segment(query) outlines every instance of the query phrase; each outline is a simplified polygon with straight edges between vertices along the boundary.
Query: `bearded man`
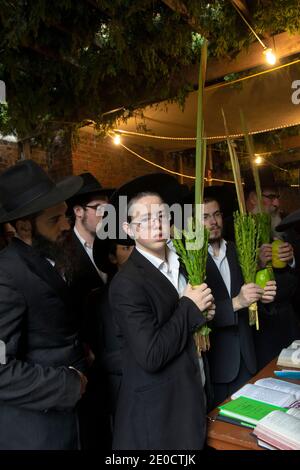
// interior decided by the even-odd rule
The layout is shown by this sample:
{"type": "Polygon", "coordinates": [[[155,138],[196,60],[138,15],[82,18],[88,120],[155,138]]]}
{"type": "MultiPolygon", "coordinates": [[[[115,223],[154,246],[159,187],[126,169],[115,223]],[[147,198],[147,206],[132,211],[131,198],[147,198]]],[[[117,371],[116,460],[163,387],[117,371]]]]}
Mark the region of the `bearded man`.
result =
{"type": "Polygon", "coordinates": [[[85,390],[87,381],[84,374],[85,364],[83,349],[79,339],[73,312],[72,298],[69,294],[66,276],[71,264],[66,262],[65,242],[70,226],[66,216],[67,205],[64,201],[73,195],[82,185],[81,177],[70,177],[56,185],[37,164],[30,160],[25,160],[6,170],[0,177],[0,223],[9,222],[14,226],[16,233],[9,246],[0,252],[0,339],[5,346],[5,356],[0,363],[0,450],[42,450],[78,449],[79,441],[76,405],[85,390]]]}

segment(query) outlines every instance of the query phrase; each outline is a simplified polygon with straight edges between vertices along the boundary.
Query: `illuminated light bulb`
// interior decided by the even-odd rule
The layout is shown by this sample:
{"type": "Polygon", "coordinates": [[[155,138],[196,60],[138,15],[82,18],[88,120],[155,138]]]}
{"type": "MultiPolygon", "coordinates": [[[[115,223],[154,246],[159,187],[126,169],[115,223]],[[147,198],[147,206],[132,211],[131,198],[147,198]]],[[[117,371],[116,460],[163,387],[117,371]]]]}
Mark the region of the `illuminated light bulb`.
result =
{"type": "Polygon", "coordinates": [[[273,51],[272,48],[266,48],[263,53],[265,56],[266,60],[268,64],[273,65],[275,64],[277,60],[276,56],[273,51]]]}
{"type": "Polygon", "coordinates": [[[258,156],[257,156],[254,161],[256,161],[254,162],[258,165],[260,165],[263,161],[262,157],[258,156]]]}
{"type": "Polygon", "coordinates": [[[121,139],[120,135],[115,135],[113,139],[115,145],[119,145],[121,143],[121,139]]]}

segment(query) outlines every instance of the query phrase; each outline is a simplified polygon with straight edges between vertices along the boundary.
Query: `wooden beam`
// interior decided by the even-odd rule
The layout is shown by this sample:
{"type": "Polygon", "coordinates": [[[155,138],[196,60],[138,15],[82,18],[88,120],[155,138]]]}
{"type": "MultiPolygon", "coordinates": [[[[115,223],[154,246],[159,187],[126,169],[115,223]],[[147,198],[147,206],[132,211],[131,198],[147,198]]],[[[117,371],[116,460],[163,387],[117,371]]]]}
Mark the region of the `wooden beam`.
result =
{"type": "Polygon", "coordinates": [[[203,35],[204,37],[204,31],[198,19],[193,16],[189,13],[188,9],[185,4],[182,0],[162,0],[162,2],[166,5],[172,10],[180,14],[185,21],[190,25],[193,30],[203,35]]]}
{"type": "MultiPolygon", "coordinates": [[[[267,66],[263,54],[263,48],[257,41],[248,48],[248,50],[244,49],[233,59],[229,59],[219,58],[221,59],[209,58],[208,61],[207,76],[206,83],[219,79],[220,79],[229,74],[243,72],[261,66],[267,66]]],[[[277,56],[279,66],[280,64],[280,59],[300,53],[300,34],[291,35],[286,32],[273,36],[269,41],[265,41],[267,46],[272,47],[277,56]]],[[[198,66],[194,66],[188,73],[189,80],[195,85],[197,84],[198,76],[198,66]]]]}
{"type": "Polygon", "coordinates": [[[245,1],[246,0],[231,0],[231,3],[235,5],[238,8],[248,21],[250,20],[251,22],[251,15],[248,9],[248,7],[245,1]]]}

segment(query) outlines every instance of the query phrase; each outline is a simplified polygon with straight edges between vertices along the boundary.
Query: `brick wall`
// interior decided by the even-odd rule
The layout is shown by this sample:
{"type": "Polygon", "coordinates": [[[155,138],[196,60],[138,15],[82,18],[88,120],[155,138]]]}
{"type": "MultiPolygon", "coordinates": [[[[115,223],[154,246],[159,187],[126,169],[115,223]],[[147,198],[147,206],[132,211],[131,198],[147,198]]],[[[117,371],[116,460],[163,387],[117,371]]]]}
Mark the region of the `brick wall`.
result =
{"type": "Polygon", "coordinates": [[[73,173],[72,160],[72,154],[71,150],[70,139],[68,138],[54,140],[47,150],[33,144],[32,146],[30,142],[22,143],[9,142],[2,140],[0,142],[0,172],[13,165],[21,158],[32,159],[37,163],[56,181],[72,174],[73,173]]]}
{"type": "Polygon", "coordinates": [[[13,142],[8,142],[4,140],[0,140],[0,173],[8,167],[12,165],[17,161],[19,153],[18,144],[13,142]]]}
{"type": "MultiPolygon", "coordinates": [[[[134,178],[144,174],[161,172],[162,170],[143,161],[120,146],[116,146],[110,138],[97,138],[92,133],[82,130],[79,136],[79,140],[76,146],[74,146],[72,153],[73,174],[79,174],[83,172],[91,172],[101,183],[104,187],[117,187],[134,178]]],[[[179,164],[177,160],[158,150],[142,148],[128,144],[130,148],[151,161],[174,171],[179,171],[179,164]]]]}

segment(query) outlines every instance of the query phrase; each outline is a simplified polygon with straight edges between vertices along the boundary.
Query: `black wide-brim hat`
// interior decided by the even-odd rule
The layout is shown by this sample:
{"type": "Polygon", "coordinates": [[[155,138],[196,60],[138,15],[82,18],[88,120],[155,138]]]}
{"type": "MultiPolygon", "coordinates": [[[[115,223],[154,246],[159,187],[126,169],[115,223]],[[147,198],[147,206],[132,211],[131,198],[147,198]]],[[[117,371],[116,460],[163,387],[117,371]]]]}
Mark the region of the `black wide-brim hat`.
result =
{"type": "MultiPolygon", "coordinates": [[[[287,186],[286,182],[277,180],[272,169],[268,166],[262,166],[258,167],[258,171],[260,182],[261,189],[278,189],[287,186]]],[[[244,186],[245,194],[256,190],[255,183],[253,173],[251,167],[243,172],[244,182],[244,186]]]]}
{"type": "Polygon", "coordinates": [[[299,224],[300,224],[300,210],[296,210],[287,216],[283,218],[279,225],[275,228],[276,231],[281,232],[286,230],[299,224]]]}
{"type": "Polygon", "coordinates": [[[46,173],[38,164],[31,160],[23,160],[3,172],[0,176],[0,223],[8,222],[31,215],[56,205],[66,200],[76,193],[81,187],[83,182],[81,177],[77,176],[72,176],[68,177],[56,184],[51,179],[46,173]]]}
{"type": "Polygon", "coordinates": [[[119,199],[122,195],[127,197],[127,206],[131,200],[139,194],[145,192],[157,193],[165,204],[171,206],[176,203],[181,204],[188,193],[188,188],[178,182],[178,181],[175,177],[165,173],[154,173],[138,177],[126,183],[115,191],[109,201],[116,209],[116,217],[117,231],[120,235],[116,241],[119,244],[128,245],[132,244],[130,237],[126,236],[125,232],[123,231],[122,224],[123,221],[127,220],[127,213],[124,206],[120,210],[119,199]]]}
{"type": "Polygon", "coordinates": [[[103,187],[99,181],[89,172],[86,172],[79,175],[82,178],[83,182],[82,186],[76,194],[76,196],[86,195],[87,194],[92,193],[96,193],[108,195],[109,198],[115,190],[115,189],[103,187]]]}
{"type": "Polygon", "coordinates": [[[115,191],[110,200],[110,203],[116,205],[118,201],[118,196],[127,196],[128,203],[141,192],[151,192],[156,193],[160,196],[164,203],[168,204],[170,206],[175,203],[181,203],[188,192],[188,188],[185,186],[180,184],[177,179],[169,174],[161,173],[154,173],[141,176],[134,179],[125,184],[115,191]]]}

